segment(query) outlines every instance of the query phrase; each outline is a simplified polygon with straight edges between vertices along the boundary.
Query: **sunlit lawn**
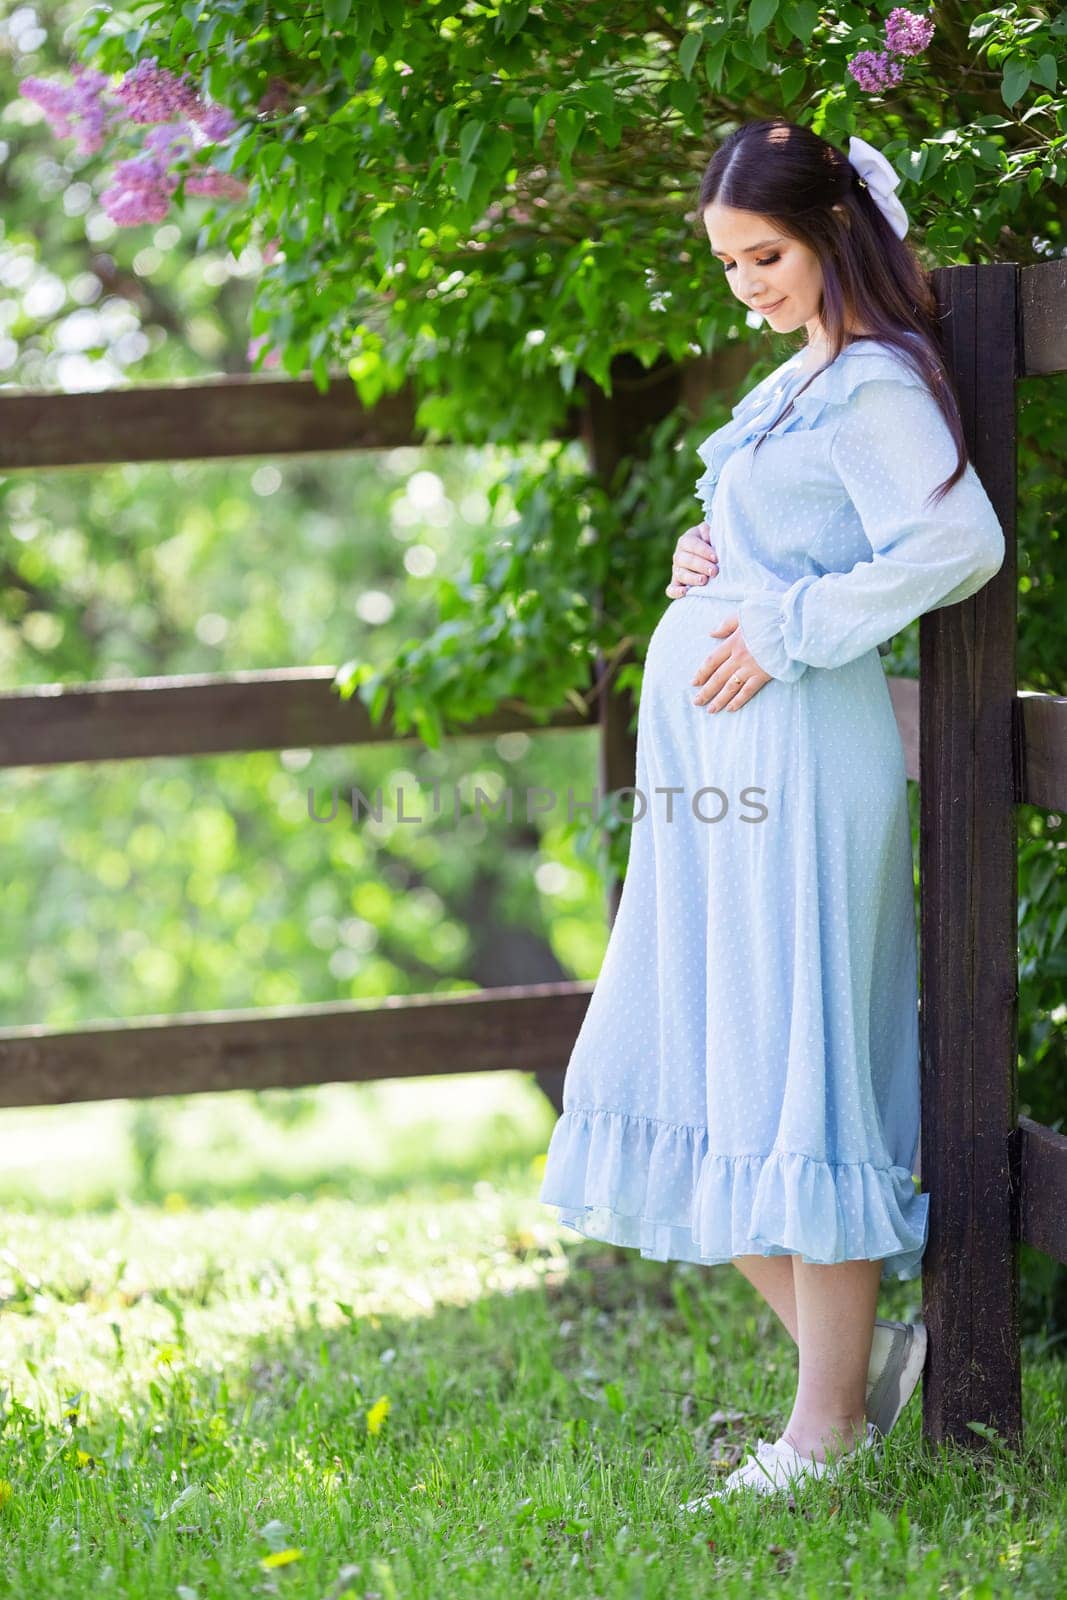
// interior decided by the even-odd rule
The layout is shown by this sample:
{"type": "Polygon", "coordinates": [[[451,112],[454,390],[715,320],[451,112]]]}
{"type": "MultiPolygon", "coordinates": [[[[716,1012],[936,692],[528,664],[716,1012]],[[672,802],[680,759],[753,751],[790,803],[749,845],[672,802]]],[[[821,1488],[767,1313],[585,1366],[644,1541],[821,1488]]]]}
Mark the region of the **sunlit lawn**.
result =
{"type": "MultiPolygon", "coordinates": [[[[4,1422],[0,1443],[1,1592],[24,1596],[313,1597],[745,1595],[1055,1596],[1066,1588],[1065,1366],[1046,1356],[1026,1364],[1027,1452],[936,1456],[921,1447],[917,1398],[888,1442],[884,1460],[842,1485],[812,1485],[797,1503],[733,1500],[696,1519],[678,1509],[761,1435],[773,1438],[788,1410],[793,1372],[790,1343],[734,1271],[655,1263],[576,1239],[535,1198],[552,1113],[529,1080],[505,1075],[321,1091],[306,1122],[269,1124],[243,1096],[159,1104],[168,1138],[157,1160],[158,1200],[123,1200],[131,1182],[124,1107],[89,1107],[0,1117],[6,1214],[0,1273],[4,1422]]],[[[882,1312],[912,1314],[918,1286],[895,1285],[882,1312]]]]}

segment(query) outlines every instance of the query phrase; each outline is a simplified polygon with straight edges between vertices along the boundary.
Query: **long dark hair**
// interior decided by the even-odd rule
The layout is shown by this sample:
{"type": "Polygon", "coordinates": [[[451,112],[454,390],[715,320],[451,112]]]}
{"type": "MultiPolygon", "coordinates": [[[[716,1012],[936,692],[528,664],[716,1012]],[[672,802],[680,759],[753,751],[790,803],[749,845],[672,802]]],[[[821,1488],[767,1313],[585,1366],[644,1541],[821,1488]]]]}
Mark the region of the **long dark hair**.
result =
{"type": "MultiPolygon", "coordinates": [[[[808,128],[779,117],[747,121],[726,137],[706,166],[699,189],[699,219],[712,201],[764,216],[783,232],[797,238],[816,253],[822,268],[822,293],[819,314],[829,347],[828,365],[856,336],[845,332],[846,312],[872,332],[861,336],[879,339],[896,349],[937,400],[958,449],[956,470],[932,492],[938,502],[965,473],[968,458],[957,398],[945,363],[936,300],[929,276],[910,247],[896,235],[846,155],[808,128]]],[[[792,406],[792,399],[768,427],[773,428],[792,406]]]]}

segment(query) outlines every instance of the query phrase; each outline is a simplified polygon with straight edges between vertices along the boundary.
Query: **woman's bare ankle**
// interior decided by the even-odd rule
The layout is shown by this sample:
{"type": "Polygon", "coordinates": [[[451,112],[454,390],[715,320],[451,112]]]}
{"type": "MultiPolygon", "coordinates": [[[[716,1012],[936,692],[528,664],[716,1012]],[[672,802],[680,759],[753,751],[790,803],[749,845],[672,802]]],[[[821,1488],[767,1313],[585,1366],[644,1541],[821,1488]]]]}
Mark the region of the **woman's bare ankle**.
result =
{"type": "Polygon", "coordinates": [[[842,1416],[789,1420],[780,1437],[805,1456],[822,1462],[830,1455],[851,1451],[866,1440],[866,1417],[862,1414],[858,1417],[842,1416]]]}

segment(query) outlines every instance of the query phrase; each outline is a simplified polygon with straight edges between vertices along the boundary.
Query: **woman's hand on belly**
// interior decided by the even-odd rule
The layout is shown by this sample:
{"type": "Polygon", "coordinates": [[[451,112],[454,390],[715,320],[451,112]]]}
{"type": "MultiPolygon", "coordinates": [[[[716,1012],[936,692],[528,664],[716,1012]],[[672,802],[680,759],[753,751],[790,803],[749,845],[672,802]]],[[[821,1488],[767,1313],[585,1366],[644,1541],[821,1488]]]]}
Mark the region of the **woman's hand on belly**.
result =
{"type": "Polygon", "coordinates": [[[672,579],[665,592],[671,599],[683,597],[690,585],[707,582],[708,576],[718,576],[718,563],[717,554],[710,540],[710,527],[705,521],[685,531],[677,542],[673,558],[672,579]]]}
{"type": "Polygon", "coordinates": [[[695,707],[705,706],[710,713],[723,708],[735,711],[750,701],[763,685],[771,680],[771,675],[763,671],[748,650],[736,613],[726,618],[716,629],[708,631],[713,638],[725,633],[729,635],[707,658],[694,677],[693,684],[700,687],[693,701],[695,707]]]}

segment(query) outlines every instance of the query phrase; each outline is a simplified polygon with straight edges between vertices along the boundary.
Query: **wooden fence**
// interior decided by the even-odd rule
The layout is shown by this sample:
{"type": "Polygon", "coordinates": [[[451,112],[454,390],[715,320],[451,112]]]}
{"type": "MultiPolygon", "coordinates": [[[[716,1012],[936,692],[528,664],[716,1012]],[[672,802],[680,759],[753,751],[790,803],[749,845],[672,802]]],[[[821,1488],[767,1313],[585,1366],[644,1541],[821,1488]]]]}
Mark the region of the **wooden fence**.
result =
{"type": "MultiPolygon", "coordinates": [[[[889,679],[910,778],[920,782],[920,929],[923,1187],[932,1195],[922,1288],[930,1341],[923,1391],[923,1434],[978,1445],[972,1419],[1021,1442],[1018,1271],[1019,1240],[1067,1262],[1067,1138],[1017,1114],[1016,805],[1067,809],[1067,699],[1016,693],[1015,384],[1024,375],[1067,372],[1067,262],[1018,267],[1009,264],[944,268],[934,274],[971,457],[1004,526],[1008,549],[1003,569],[978,595],[920,620],[920,680],[889,679]]],[[[559,1107],[562,1076],[593,985],[562,982],[463,993],[110,1022],[61,1031],[34,1025],[0,1031],[0,1105],[17,1106],[501,1069],[531,1071],[559,1107]]],[[[411,396],[395,395],[364,412],[347,377],[320,394],[311,383],[246,378],[92,394],[0,393],[0,472],[95,464],[383,448],[416,442],[411,396]]],[[[359,701],[342,702],[331,688],[334,668],[289,670],[46,686],[0,695],[0,767],[399,741],[389,719],[375,726],[359,701]]],[[[610,399],[597,390],[562,432],[584,438],[594,468],[606,478],[646,425],[678,403],[692,377],[672,366],[652,375],[620,358],[610,399]]],[[[634,783],[633,705],[598,661],[590,680],[590,712],[560,709],[549,728],[600,726],[598,782],[603,793],[634,783]]],[[[519,712],[501,711],[462,730],[469,737],[537,726],[519,712]]]]}

